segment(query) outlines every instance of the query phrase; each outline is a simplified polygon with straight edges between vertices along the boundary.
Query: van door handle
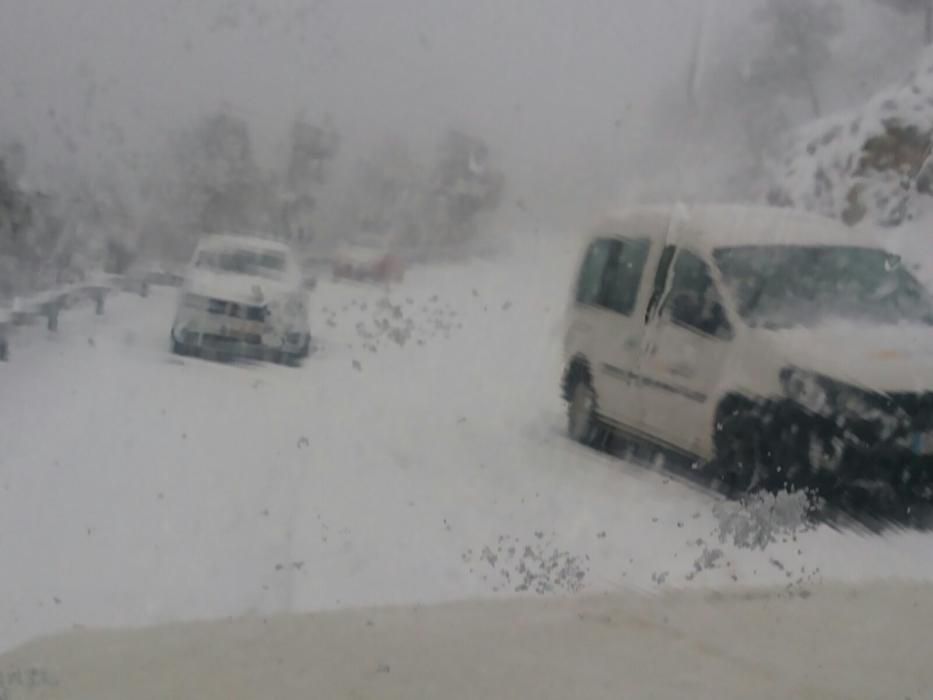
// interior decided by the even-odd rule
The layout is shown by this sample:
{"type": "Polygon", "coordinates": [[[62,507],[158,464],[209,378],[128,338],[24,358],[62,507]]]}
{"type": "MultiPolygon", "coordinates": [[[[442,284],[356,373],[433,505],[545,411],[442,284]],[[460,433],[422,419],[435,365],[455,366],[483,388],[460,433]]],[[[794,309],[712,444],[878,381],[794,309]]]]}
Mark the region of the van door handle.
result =
{"type": "Polygon", "coordinates": [[[624,341],[623,346],[624,349],[629,351],[637,349],[640,340],[636,337],[629,337],[624,341]]]}

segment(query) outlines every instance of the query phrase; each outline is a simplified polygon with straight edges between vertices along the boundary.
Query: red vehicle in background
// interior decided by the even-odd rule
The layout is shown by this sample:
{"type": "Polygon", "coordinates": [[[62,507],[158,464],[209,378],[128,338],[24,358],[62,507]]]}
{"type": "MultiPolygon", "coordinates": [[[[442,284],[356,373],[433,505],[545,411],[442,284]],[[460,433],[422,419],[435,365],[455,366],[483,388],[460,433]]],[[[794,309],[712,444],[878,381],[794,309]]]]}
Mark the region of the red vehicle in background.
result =
{"type": "Polygon", "coordinates": [[[340,246],[336,252],[333,261],[333,274],[335,278],[340,278],[379,283],[400,282],[404,279],[404,263],[400,256],[392,252],[385,237],[381,236],[358,236],[340,246]]]}

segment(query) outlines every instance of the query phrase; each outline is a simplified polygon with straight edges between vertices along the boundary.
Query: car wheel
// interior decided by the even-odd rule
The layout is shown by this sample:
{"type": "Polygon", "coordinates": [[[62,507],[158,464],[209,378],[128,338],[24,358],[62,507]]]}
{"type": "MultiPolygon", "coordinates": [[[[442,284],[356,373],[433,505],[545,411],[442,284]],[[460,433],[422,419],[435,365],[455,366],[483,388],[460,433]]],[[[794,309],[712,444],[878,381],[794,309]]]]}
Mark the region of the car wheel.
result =
{"type": "Polygon", "coordinates": [[[305,356],[301,353],[282,353],[281,364],[293,368],[300,367],[305,356]]]}
{"type": "Polygon", "coordinates": [[[173,354],[181,356],[185,356],[189,354],[188,349],[184,344],[178,341],[175,337],[174,330],[172,330],[171,335],[171,349],[173,354]]]}
{"type": "Polygon", "coordinates": [[[588,381],[582,380],[577,382],[572,390],[568,407],[568,434],[575,441],[585,445],[593,445],[599,428],[596,411],[597,405],[595,392],[588,381]]]}
{"type": "Polygon", "coordinates": [[[309,357],[311,352],[311,335],[307,333],[306,337],[305,342],[303,346],[297,355],[298,359],[305,359],[309,357]]]}

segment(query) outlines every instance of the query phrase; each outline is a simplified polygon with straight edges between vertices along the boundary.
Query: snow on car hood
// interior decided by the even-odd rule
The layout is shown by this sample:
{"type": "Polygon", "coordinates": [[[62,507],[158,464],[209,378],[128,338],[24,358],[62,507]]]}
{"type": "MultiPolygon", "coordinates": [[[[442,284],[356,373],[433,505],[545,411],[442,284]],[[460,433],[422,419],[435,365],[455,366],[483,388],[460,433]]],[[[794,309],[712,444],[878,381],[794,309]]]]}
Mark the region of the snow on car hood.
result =
{"type": "Polygon", "coordinates": [[[873,390],[894,391],[933,390],[933,327],[906,324],[885,326],[841,322],[809,328],[800,327],[775,331],[759,331],[761,339],[780,353],[786,363],[873,390]]]}
{"type": "Polygon", "coordinates": [[[208,297],[222,299],[238,303],[255,305],[267,303],[272,300],[278,300],[288,296],[296,291],[296,285],[291,284],[288,279],[274,280],[256,276],[214,272],[198,270],[189,274],[185,284],[185,292],[208,297]]]}

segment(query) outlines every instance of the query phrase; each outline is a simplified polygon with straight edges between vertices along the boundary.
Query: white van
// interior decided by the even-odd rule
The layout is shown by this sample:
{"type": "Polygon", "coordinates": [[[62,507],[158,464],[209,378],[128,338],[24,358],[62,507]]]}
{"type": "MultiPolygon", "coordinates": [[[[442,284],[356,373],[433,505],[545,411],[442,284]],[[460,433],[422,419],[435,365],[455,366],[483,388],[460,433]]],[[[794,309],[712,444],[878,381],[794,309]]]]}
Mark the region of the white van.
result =
{"type": "Polygon", "coordinates": [[[606,427],[686,455],[734,490],[813,488],[827,496],[856,494],[898,499],[930,498],[933,481],[933,298],[896,256],[880,248],[876,242],[829,219],[768,207],[677,207],[630,210],[607,218],[588,235],[569,307],[563,381],[571,437],[589,443],[606,427]]]}
{"type": "Polygon", "coordinates": [[[202,240],[195,251],[180,291],[178,307],[171,330],[172,348],[177,355],[206,354],[224,356],[237,355],[297,364],[309,354],[311,340],[309,326],[307,293],[300,269],[290,248],[284,243],[259,237],[227,235],[211,235],[202,240]]]}

